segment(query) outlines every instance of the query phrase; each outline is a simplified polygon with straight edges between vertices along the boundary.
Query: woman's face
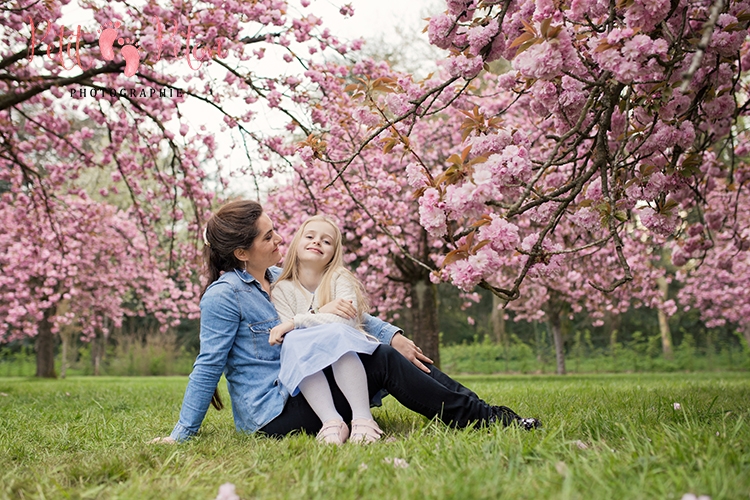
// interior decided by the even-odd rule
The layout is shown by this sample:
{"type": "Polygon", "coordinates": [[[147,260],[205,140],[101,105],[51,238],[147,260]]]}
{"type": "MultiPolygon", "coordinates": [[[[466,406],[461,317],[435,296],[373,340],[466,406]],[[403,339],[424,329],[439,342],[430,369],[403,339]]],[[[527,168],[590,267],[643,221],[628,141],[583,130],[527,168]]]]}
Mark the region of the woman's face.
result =
{"type": "Polygon", "coordinates": [[[259,268],[267,268],[276,265],[281,259],[281,254],[279,249],[282,239],[279,234],[275,231],[273,223],[268,215],[263,213],[257,222],[259,233],[255,239],[252,246],[247,252],[247,261],[248,267],[259,268]]]}

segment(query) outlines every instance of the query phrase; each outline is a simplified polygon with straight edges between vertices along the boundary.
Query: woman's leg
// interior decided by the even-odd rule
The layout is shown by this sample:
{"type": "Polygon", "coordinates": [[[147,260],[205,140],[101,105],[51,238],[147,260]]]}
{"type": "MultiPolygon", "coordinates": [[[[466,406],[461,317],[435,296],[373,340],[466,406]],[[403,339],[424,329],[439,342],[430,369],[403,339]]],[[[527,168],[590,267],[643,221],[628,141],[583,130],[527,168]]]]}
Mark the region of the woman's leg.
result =
{"type": "Polygon", "coordinates": [[[497,420],[497,410],[468,389],[433,367],[430,374],[425,373],[390,346],[382,345],[371,355],[360,354],[367,375],[369,391],[371,396],[381,389],[385,389],[406,407],[429,418],[436,416],[453,427],[463,427],[476,423],[480,424],[491,423],[497,420]]]}

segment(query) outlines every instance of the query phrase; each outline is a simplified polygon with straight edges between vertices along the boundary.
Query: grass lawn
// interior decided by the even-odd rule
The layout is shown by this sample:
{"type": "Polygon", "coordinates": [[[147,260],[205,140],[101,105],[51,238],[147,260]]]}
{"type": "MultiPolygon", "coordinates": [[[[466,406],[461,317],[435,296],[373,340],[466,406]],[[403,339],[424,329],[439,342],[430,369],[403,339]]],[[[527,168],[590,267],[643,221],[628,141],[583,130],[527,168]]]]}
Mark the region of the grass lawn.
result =
{"type": "Polygon", "coordinates": [[[150,438],[168,433],[176,422],[187,378],[74,378],[53,381],[0,377],[0,498],[214,499],[222,482],[234,483],[241,498],[341,498],[566,499],[680,499],[687,492],[719,499],[750,499],[750,373],[727,373],[626,374],[585,376],[463,376],[459,379],[490,402],[510,406],[523,415],[542,417],[546,429],[527,433],[516,429],[452,430],[407,411],[391,398],[375,414],[388,439],[368,447],[347,444],[340,448],[318,445],[312,437],[296,436],[279,441],[235,433],[230,412],[210,410],[199,438],[178,446],[148,445],[150,438]]]}

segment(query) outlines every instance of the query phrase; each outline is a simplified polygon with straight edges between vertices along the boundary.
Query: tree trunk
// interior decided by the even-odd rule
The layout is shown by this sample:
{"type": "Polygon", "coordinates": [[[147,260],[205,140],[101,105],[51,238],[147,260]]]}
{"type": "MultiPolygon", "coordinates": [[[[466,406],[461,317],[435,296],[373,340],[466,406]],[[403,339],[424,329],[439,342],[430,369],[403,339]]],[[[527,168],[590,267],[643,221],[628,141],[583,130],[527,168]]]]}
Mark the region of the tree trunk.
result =
{"type": "Polygon", "coordinates": [[[614,314],[610,311],[605,311],[603,319],[604,323],[603,327],[605,332],[610,332],[610,339],[612,332],[615,332],[615,339],[622,330],[622,316],[619,314],[614,314]]]}
{"type": "Polygon", "coordinates": [[[92,340],[91,351],[92,355],[93,375],[98,377],[101,373],[101,362],[103,357],[104,345],[103,334],[99,335],[92,340]]]}
{"type": "Polygon", "coordinates": [[[66,376],[68,360],[68,348],[70,341],[71,334],[68,330],[69,327],[66,325],[62,330],[60,334],[61,339],[62,343],[61,348],[61,370],[60,377],[64,379],[66,376]]]}
{"type": "Polygon", "coordinates": [[[557,366],[556,372],[558,375],[562,375],[566,374],[564,351],[564,343],[562,331],[561,319],[562,309],[555,308],[549,314],[548,312],[548,320],[554,341],[557,366]]]}
{"type": "MultiPolygon", "coordinates": [[[[668,319],[666,315],[661,309],[657,309],[659,329],[660,331],[664,357],[669,360],[673,359],[673,350],[671,333],[668,322],[668,319]]],[[[660,291],[662,294],[662,299],[667,301],[668,295],[668,285],[665,278],[662,277],[657,279],[657,283],[660,291]]]]}
{"type": "Polygon", "coordinates": [[[743,335],[747,343],[749,348],[750,348],[750,323],[746,323],[743,327],[743,335]]]}
{"type": "Polygon", "coordinates": [[[494,339],[495,343],[500,344],[504,344],[506,339],[505,314],[503,307],[503,302],[500,298],[493,294],[492,297],[492,306],[491,321],[494,339]]]}
{"type": "Polygon", "coordinates": [[[439,348],[439,335],[437,311],[437,286],[429,281],[429,276],[426,276],[411,286],[411,308],[412,324],[411,333],[412,339],[422,350],[425,355],[433,360],[436,366],[440,367],[439,348]]]}
{"type": "Polygon", "coordinates": [[[54,362],[54,335],[52,332],[52,324],[49,319],[55,314],[55,308],[45,310],[43,318],[39,325],[39,328],[35,343],[36,357],[36,376],[46,378],[56,378],[54,362]]]}

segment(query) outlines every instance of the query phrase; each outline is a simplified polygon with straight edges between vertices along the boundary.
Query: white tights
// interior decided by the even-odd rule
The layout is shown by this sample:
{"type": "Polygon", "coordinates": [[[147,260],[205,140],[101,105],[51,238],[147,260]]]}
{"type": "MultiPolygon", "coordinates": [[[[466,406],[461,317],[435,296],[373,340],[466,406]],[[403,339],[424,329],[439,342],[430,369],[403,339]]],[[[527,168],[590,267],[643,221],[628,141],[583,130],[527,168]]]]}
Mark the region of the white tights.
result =
{"type": "MultiPolygon", "coordinates": [[[[356,353],[348,352],[331,365],[336,383],[343,393],[351,408],[353,419],[372,419],[369,402],[369,397],[366,374],[361,361],[356,353]]],[[[323,423],[332,420],[344,420],[336,409],[333,400],[330,387],[324,373],[320,371],[303,379],[299,386],[301,392],[313,410],[323,423]]]]}

